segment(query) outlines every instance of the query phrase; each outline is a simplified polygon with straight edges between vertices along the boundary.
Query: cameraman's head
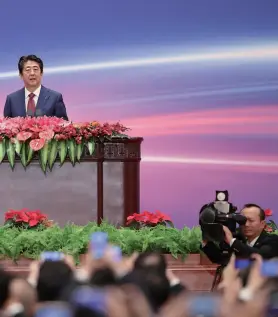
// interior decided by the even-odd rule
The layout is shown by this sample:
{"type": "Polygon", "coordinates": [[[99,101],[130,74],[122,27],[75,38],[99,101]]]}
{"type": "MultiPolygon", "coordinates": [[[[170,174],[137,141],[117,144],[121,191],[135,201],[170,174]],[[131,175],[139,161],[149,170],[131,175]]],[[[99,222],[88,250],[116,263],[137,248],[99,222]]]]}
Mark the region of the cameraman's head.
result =
{"type": "Polygon", "coordinates": [[[265,213],[263,209],[259,206],[255,204],[246,204],[243,208],[241,212],[241,214],[245,216],[247,219],[246,224],[241,227],[243,231],[244,236],[250,241],[260,236],[265,227],[265,213]]]}

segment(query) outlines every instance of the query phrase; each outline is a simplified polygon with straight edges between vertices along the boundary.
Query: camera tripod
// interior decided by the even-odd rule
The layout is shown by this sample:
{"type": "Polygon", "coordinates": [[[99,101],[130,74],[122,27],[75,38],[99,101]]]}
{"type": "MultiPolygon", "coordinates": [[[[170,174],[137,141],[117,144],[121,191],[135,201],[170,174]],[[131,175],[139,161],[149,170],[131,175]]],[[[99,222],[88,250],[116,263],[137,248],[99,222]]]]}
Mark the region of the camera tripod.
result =
{"type": "Polygon", "coordinates": [[[224,265],[219,265],[216,270],[216,271],[212,284],[211,291],[212,293],[219,284],[222,278],[223,271],[225,267],[224,265]]]}

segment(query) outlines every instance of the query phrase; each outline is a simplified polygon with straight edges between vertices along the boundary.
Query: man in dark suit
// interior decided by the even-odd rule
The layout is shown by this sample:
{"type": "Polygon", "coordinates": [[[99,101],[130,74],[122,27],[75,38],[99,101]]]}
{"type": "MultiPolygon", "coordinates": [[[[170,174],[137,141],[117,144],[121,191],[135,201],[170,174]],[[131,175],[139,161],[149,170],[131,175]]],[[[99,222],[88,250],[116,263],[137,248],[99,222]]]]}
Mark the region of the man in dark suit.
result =
{"type": "MultiPolygon", "coordinates": [[[[225,241],[229,248],[228,257],[234,252],[237,257],[244,258],[249,258],[251,254],[256,253],[261,255],[264,259],[268,259],[278,257],[278,236],[274,234],[269,234],[264,230],[265,226],[265,212],[261,207],[255,204],[246,204],[241,212],[247,219],[247,221],[245,225],[241,227],[242,233],[245,239],[244,241],[234,238],[230,230],[224,226],[223,228],[225,235],[225,241]]],[[[203,241],[202,250],[213,263],[224,264],[226,261],[225,256],[217,246],[212,242],[203,241]]]]}
{"type": "Polygon", "coordinates": [[[27,56],[23,56],[19,59],[18,66],[19,73],[25,87],[7,96],[6,102],[4,108],[4,117],[9,117],[42,116],[54,116],[68,120],[65,104],[64,104],[62,95],[41,85],[43,73],[43,61],[35,55],[29,55],[27,56]]]}

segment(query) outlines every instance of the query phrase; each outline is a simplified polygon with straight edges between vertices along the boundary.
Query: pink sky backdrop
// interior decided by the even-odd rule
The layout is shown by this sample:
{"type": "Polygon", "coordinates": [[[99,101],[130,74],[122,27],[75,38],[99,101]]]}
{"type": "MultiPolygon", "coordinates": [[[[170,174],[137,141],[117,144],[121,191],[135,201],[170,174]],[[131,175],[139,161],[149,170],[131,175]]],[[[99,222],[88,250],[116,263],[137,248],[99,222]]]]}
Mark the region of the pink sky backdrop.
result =
{"type": "Polygon", "coordinates": [[[274,210],[274,220],[278,220],[278,58],[275,54],[278,50],[277,0],[269,0],[267,7],[263,2],[253,1],[251,7],[249,1],[235,0],[231,1],[215,0],[204,10],[196,1],[170,1],[166,4],[158,0],[146,2],[121,0],[111,2],[112,9],[100,2],[85,0],[79,16],[80,6],[77,2],[48,0],[48,6],[37,16],[25,21],[25,32],[18,32],[22,27],[22,13],[15,11],[12,1],[5,2],[5,10],[0,10],[0,29],[5,29],[5,45],[0,52],[0,111],[2,111],[7,94],[23,86],[17,76],[9,78],[4,73],[16,71],[18,56],[34,52],[43,59],[46,67],[44,85],[63,94],[70,119],[77,121],[120,121],[131,128],[130,136],[143,136],[141,174],[141,209],[152,211],[158,209],[170,215],[178,227],[198,225],[199,208],[214,199],[216,190],[229,190],[231,201],[240,208],[246,203],[253,202],[274,210]],[[141,65],[124,67],[105,67],[47,74],[47,68],[85,64],[108,63],[115,61],[127,61],[138,59],[174,58],[178,56],[192,56],[190,62],[141,65]],[[244,52],[243,58],[234,58],[233,51],[244,52]],[[212,59],[208,57],[214,51],[219,58],[212,59]],[[36,41],[30,43],[30,33],[36,41]],[[193,60],[197,56],[202,56],[201,60],[193,60]],[[264,55],[258,57],[257,49],[264,55]],[[13,24],[9,19],[13,15],[13,24]]]}

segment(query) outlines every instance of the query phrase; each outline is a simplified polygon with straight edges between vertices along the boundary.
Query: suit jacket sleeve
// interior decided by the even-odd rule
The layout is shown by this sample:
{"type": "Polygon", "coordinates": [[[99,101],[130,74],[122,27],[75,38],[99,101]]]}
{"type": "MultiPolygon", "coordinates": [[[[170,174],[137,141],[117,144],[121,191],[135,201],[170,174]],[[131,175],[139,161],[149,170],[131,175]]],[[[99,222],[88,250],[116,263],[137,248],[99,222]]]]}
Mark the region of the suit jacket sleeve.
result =
{"type": "Polygon", "coordinates": [[[3,112],[4,117],[12,117],[11,109],[10,100],[9,96],[7,96],[4,108],[4,114],[3,112]]]}
{"type": "Polygon", "coordinates": [[[277,257],[278,241],[276,237],[271,238],[273,239],[269,239],[263,244],[261,244],[260,248],[251,247],[245,244],[239,240],[235,240],[231,247],[234,252],[243,257],[249,257],[253,254],[255,253],[260,254],[263,258],[267,259],[275,257],[277,257]]]}
{"type": "Polygon", "coordinates": [[[212,242],[207,242],[207,244],[203,247],[201,249],[207,256],[211,262],[219,264],[221,264],[223,260],[223,255],[220,249],[212,242]]]}
{"type": "Polygon", "coordinates": [[[59,94],[55,107],[55,116],[61,118],[65,119],[63,120],[68,120],[68,118],[66,108],[64,103],[63,98],[61,94],[59,94]]]}

